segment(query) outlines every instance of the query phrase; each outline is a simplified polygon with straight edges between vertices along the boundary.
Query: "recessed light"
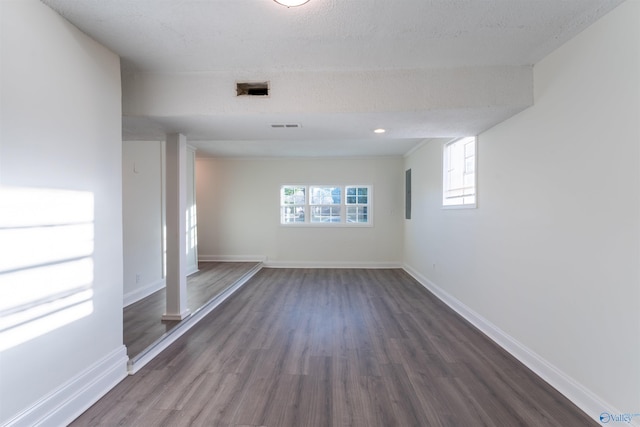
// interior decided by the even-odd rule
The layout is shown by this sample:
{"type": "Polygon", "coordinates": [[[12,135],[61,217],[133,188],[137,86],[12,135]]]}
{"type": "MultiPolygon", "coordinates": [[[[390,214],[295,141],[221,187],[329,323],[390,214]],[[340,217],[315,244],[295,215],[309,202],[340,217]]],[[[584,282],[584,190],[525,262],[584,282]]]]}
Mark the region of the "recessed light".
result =
{"type": "Polygon", "coordinates": [[[287,8],[300,6],[306,3],[311,0],[273,0],[277,3],[287,7],[287,8]]]}
{"type": "Polygon", "coordinates": [[[379,134],[381,134],[386,132],[386,130],[382,128],[379,128],[374,130],[374,133],[379,134]]]}

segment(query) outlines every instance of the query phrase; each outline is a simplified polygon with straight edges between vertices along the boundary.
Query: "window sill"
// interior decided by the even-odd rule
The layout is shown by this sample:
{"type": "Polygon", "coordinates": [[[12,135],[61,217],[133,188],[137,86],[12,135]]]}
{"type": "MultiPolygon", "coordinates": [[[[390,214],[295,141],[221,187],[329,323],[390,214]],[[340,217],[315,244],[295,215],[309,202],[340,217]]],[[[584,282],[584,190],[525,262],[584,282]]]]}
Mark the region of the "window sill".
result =
{"type": "Polygon", "coordinates": [[[280,227],[287,228],[369,228],[373,227],[373,223],[294,223],[282,224],[281,222],[280,227]]]}
{"type": "Polygon", "coordinates": [[[475,204],[457,205],[442,205],[442,209],[444,210],[459,209],[475,209],[477,208],[477,204],[473,203],[475,204]]]}

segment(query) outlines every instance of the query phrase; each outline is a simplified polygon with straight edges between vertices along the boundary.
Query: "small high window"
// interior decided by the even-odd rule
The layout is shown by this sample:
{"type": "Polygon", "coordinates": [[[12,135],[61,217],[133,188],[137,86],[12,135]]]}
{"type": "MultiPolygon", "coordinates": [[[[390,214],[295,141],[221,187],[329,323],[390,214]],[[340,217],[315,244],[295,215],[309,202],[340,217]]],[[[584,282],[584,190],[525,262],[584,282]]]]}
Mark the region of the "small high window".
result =
{"type": "Polygon", "coordinates": [[[476,137],[466,137],[449,142],[444,146],[443,155],[443,207],[476,207],[476,137]]]}

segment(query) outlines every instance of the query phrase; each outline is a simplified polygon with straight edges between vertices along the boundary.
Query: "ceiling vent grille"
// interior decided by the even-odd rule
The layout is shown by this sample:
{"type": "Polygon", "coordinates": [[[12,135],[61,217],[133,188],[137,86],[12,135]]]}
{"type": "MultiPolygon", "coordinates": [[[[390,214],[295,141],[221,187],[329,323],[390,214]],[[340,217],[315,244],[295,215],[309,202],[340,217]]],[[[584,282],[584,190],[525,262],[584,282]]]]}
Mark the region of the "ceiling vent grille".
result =
{"type": "Polygon", "coordinates": [[[299,124],[272,124],[271,127],[274,128],[299,128],[302,126],[299,124]]]}
{"type": "Polygon", "coordinates": [[[269,81],[266,82],[240,82],[236,83],[236,90],[237,96],[252,96],[269,97],[269,81]]]}

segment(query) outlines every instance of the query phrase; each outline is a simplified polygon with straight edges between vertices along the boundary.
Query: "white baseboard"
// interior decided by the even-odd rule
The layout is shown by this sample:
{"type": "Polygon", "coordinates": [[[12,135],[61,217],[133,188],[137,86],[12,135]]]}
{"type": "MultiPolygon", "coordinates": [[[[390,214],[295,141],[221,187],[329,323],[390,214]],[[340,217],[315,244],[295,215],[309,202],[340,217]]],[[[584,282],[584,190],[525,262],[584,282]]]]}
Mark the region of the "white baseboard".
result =
{"type": "Polygon", "coordinates": [[[8,422],[7,426],[17,427],[22,426],[62,426],[70,423],[90,407],[127,376],[127,362],[126,347],[121,346],[43,398],[8,422]]]}
{"type": "MultiPolygon", "coordinates": [[[[442,301],[513,356],[566,397],[595,421],[600,422],[600,416],[604,414],[624,414],[612,406],[539,355],[534,352],[473,310],[409,266],[405,264],[404,270],[442,301]]],[[[625,425],[640,426],[640,414],[625,425]]]]}
{"type": "Polygon", "coordinates": [[[266,261],[264,263],[265,267],[272,268],[331,268],[340,269],[344,268],[363,269],[385,269],[402,268],[402,264],[391,262],[347,262],[333,261],[329,262],[307,261],[266,261]]]}
{"type": "Polygon", "coordinates": [[[123,296],[123,307],[126,307],[164,288],[165,286],[165,279],[162,279],[155,282],[146,285],[140,288],[133,291],[129,292],[123,296]]]}
{"type": "Polygon", "coordinates": [[[374,269],[397,268],[402,268],[401,262],[353,262],[331,261],[284,261],[268,260],[267,256],[255,255],[199,255],[199,262],[259,262],[263,263],[264,267],[273,268],[351,268],[374,269]]]}
{"type": "Polygon", "coordinates": [[[262,262],[266,261],[267,257],[262,255],[199,255],[198,261],[201,262],[262,262]]]}

